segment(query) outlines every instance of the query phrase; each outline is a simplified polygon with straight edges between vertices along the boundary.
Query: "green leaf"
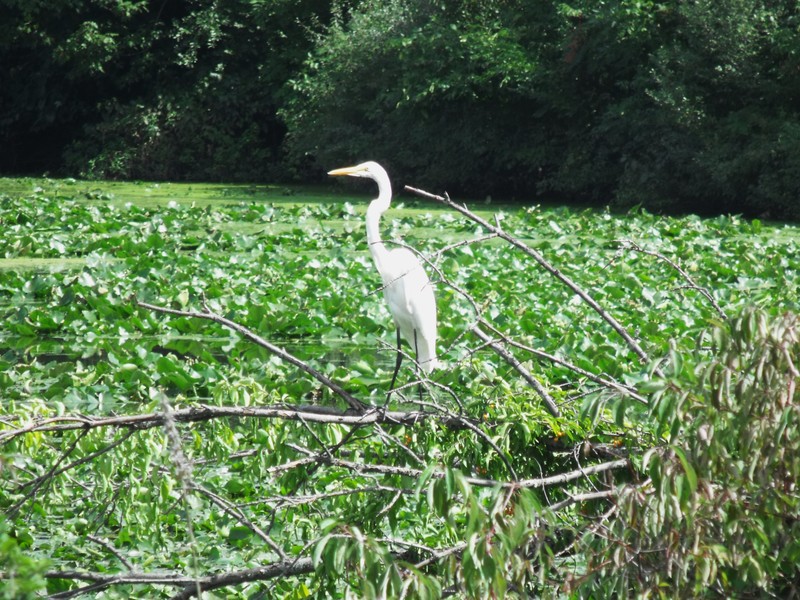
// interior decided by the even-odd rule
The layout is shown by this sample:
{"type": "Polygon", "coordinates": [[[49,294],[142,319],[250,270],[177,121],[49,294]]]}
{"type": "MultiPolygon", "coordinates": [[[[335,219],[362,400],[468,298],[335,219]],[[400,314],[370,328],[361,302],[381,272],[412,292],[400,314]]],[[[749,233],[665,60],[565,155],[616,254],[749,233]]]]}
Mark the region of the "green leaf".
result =
{"type": "Polygon", "coordinates": [[[694,494],[697,489],[697,476],[695,470],[689,462],[684,452],[681,448],[674,446],[669,447],[673,450],[678,457],[680,461],[690,487],[691,493],[694,494]]]}

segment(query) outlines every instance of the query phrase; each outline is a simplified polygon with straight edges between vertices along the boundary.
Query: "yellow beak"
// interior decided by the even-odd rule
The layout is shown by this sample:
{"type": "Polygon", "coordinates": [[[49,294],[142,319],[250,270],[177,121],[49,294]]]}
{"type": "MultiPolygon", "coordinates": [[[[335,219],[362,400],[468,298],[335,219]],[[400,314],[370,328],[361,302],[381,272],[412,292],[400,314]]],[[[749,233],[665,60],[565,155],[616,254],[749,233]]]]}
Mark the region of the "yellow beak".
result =
{"type": "Polygon", "coordinates": [[[329,171],[328,174],[330,176],[337,176],[352,175],[364,169],[359,165],[355,166],[341,168],[329,171]]]}

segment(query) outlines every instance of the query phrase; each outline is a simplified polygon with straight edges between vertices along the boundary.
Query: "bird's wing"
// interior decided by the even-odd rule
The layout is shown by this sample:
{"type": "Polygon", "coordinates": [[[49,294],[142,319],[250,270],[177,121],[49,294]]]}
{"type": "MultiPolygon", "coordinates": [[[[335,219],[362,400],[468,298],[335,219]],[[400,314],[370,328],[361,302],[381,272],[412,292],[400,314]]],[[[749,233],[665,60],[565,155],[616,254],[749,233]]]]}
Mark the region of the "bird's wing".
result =
{"type": "Polygon", "coordinates": [[[436,332],[437,327],[436,308],[433,286],[418,259],[412,252],[406,249],[395,249],[390,252],[382,273],[385,295],[392,315],[404,338],[413,347],[416,332],[417,345],[430,347],[430,351],[425,353],[420,346],[421,354],[430,354],[432,358],[435,354],[436,332]]]}

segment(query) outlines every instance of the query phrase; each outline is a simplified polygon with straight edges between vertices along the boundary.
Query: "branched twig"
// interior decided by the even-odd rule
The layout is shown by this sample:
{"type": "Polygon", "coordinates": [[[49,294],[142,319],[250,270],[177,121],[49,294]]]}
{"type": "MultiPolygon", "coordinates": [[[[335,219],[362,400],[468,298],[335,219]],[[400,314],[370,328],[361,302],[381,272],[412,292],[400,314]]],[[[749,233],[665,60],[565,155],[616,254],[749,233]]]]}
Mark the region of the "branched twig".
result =
{"type": "MultiPolygon", "coordinates": [[[[497,454],[503,462],[511,477],[515,482],[518,478],[515,470],[509,459],[496,443],[482,430],[475,424],[469,421],[464,420],[466,427],[472,431],[486,442],[497,454]]],[[[421,401],[420,406],[431,406],[436,410],[449,416],[454,417],[452,413],[445,408],[432,402],[421,401]]]]}
{"type": "Polygon", "coordinates": [[[613,498],[617,496],[618,492],[615,488],[608,490],[598,491],[581,494],[570,494],[566,491],[567,498],[549,506],[550,510],[557,511],[577,503],[595,500],[613,498]]]}
{"type": "Polygon", "coordinates": [[[721,319],[726,320],[727,316],[708,289],[697,284],[689,274],[674,261],[661,253],[644,249],[634,241],[626,239],[616,241],[621,245],[622,249],[629,249],[639,253],[654,257],[666,263],[678,272],[689,284],[681,287],[696,290],[708,300],[721,319]]]}
{"type": "Polygon", "coordinates": [[[641,360],[646,363],[650,361],[649,357],[632,335],[610,314],[585,291],[568,277],[553,266],[538,252],[517,238],[507,233],[499,227],[488,222],[468,209],[463,205],[458,204],[445,197],[437,195],[409,186],[404,186],[407,191],[439,202],[460,213],[480,225],[486,230],[496,235],[522,251],[529,256],[543,268],[576,294],[594,310],[613,328],[641,360]]]}
{"type": "Polygon", "coordinates": [[[59,471],[58,467],[66,458],[70,456],[77,446],[81,439],[88,434],[88,429],[84,429],[78,436],[62,454],[60,457],[47,473],[33,481],[32,489],[7,511],[6,516],[13,517],[25,503],[29,499],[34,497],[41,486],[46,482],[51,480],[55,475],[57,471],[63,472],[63,470],[59,471]]]}
{"type": "Polygon", "coordinates": [[[253,532],[258,537],[264,541],[278,556],[282,560],[286,560],[287,556],[283,550],[269,535],[256,525],[245,515],[243,511],[224,498],[200,485],[193,484],[192,489],[208,498],[213,503],[253,532]]]}
{"type": "Polygon", "coordinates": [[[135,569],[133,565],[110,543],[108,541],[88,533],[86,536],[90,541],[102,546],[113,555],[130,571],[134,571],[135,569]]]}
{"type": "Polygon", "coordinates": [[[468,245],[475,244],[490,240],[499,236],[495,233],[491,233],[476,238],[468,239],[457,242],[444,247],[434,253],[434,257],[437,259],[447,252],[468,245]]]}
{"type": "Polygon", "coordinates": [[[247,328],[220,315],[214,313],[204,305],[202,312],[180,310],[154,305],[140,301],[136,301],[136,305],[147,310],[189,318],[196,318],[209,320],[217,323],[234,331],[283,360],[297,367],[310,375],[346,402],[357,413],[362,414],[369,409],[367,405],[349,393],[325,375],[283,349],[276,346],[247,328]]]}
{"type": "Polygon", "coordinates": [[[481,320],[482,324],[490,329],[499,336],[504,343],[530,353],[537,357],[545,359],[564,367],[598,384],[616,391],[624,395],[628,396],[647,406],[648,400],[636,392],[635,388],[594,374],[581,368],[567,360],[521,343],[502,335],[493,327],[485,321],[481,320]]]}
{"type": "MultiPolygon", "coordinates": [[[[64,466],[58,469],[53,468],[45,474],[40,476],[21,485],[18,489],[18,492],[30,486],[34,486],[33,493],[47,480],[57,476],[76,467],[91,461],[97,457],[102,455],[110,451],[128,439],[135,432],[129,431],[119,439],[104,447],[64,466]]],[[[59,461],[56,466],[61,462],[59,461]]]]}
{"type": "Polygon", "coordinates": [[[477,325],[472,328],[476,335],[499,355],[521,375],[534,389],[544,403],[546,409],[555,417],[560,417],[560,412],[554,401],[544,388],[522,364],[511,354],[495,341],[477,325]]]}
{"type": "Polygon", "coordinates": [[[431,557],[417,563],[415,567],[419,569],[434,563],[453,554],[458,554],[467,548],[467,542],[461,542],[448,548],[436,550],[431,557]]]}

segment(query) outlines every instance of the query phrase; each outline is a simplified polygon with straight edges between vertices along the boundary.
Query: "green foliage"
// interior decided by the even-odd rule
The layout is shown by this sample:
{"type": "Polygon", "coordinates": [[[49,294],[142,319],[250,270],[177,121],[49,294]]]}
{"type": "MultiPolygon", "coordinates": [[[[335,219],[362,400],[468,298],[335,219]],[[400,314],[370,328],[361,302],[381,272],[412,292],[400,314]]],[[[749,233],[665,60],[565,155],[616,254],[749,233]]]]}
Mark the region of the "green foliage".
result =
{"type": "Polygon", "coordinates": [[[795,489],[800,470],[797,369],[800,347],[797,315],[789,313],[772,318],[760,311],[748,311],[728,324],[718,324],[701,335],[695,352],[671,359],[671,370],[666,379],[653,381],[651,420],[663,434],[663,442],[645,454],[640,468],[649,479],[627,489],[619,500],[620,519],[614,519],[602,537],[589,533],[584,538],[589,558],[586,579],[576,588],[582,596],[651,594],[672,597],[754,597],[766,594],[787,597],[797,594],[800,508],[795,489]]]}
{"type": "Polygon", "coordinates": [[[565,68],[556,74],[563,83],[558,92],[580,100],[580,105],[567,104],[564,116],[581,125],[578,132],[567,123],[560,124],[568,137],[558,169],[542,184],[549,190],[585,195],[588,189],[605,198],[613,197],[619,206],[642,205],[653,209],[703,213],[740,212],[797,218],[797,205],[788,199],[797,196],[798,173],[795,152],[785,152],[785,143],[794,137],[791,123],[797,122],[797,55],[785,42],[797,43],[797,16],[795,2],[766,3],[758,0],[726,0],[722,2],[666,2],[576,3],[571,17],[575,23],[565,68]]]}
{"type": "Polygon", "coordinates": [[[284,112],[292,146],[298,154],[310,153],[325,166],[367,157],[384,162],[420,184],[431,184],[474,193],[502,189],[504,178],[517,171],[515,184],[534,174],[544,159],[535,148],[546,143],[540,128],[529,127],[539,115],[537,106],[539,73],[537,48],[554,22],[554,7],[540,3],[536,21],[521,21],[516,2],[499,7],[492,2],[413,2],[394,0],[390,2],[363,2],[346,15],[340,15],[319,39],[304,72],[292,80],[295,95],[284,112]]]}
{"type": "MultiPolygon", "coordinates": [[[[30,556],[26,551],[33,543],[32,534],[26,529],[11,531],[6,519],[0,519],[0,571],[4,577],[0,588],[0,597],[4,600],[19,600],[36,598],[38,591],[44,587],[43,573],[48,565],[48,561],[30,556]]],[[[2,473],[2,462],[0,462],[0,473],[2,473]]]]}
{"type": "MultiPolygon", "coordinates": [[[[779,410],[768,403],[788,388],[780,347],[796,352],[786,311],[797,311],[800,264],[797,230],[729,217],[662,219],[642,211],[620,218],[607,212],[531,209],[495,213],[504,230],[526,240],[611,310],[658,361],[666,377],[653,376],[599,317],[524,256],[495,240],[451,247],[486,233],[439,207],[397,203],[382,222],[386,237],[410,243],[436,264],[442,358],[449,366],[434,375],[437,385],[424,398],[471,419],[475,428],[453,429],[434,418],[411,424],[385,423],[378,429],[245,415],[175,423],[179,443],[160,426],[31,431],[0,440],[0,511],[6,518],[10,552],[32,591],[54,594],[79,587],[75,580],[37,577],[42,569],[113,574],[127,571],[126,560],[142,573],[162,572],[220,574],[280,563],[270,539],[288,556],[310,562],[307,572],[227,587],[217,593],[237,599],[262,593],[278,597],[415,596],[435,598],[452,591],[471,597],[523,593],[544,597],[611,589],[599,557],[614,556],[609,541],[637,534],[658,550],[662,532],[677,531],[672,551],[686,567],[681,583],[654,573],[642,586],[657,580],[693,593],[699,554],[710,556],[729,534],[752,550],[763,574],[740,583],[733,571],[751,568],[725,557],[712,566],[728,580],[725,590],[784,589],[792,575],[792,554],[768,553],[795,530],[778,519],[794,509],[792,495],[761,483],[795,477],[793,412],[782,431],[779,410]],[[516,372],[472,336],[476,305],[484,318],[512,339],[636,387],[654,401],[647,407],[552,362],[509,347],[555,398],[564,416],[554,419],[516,372]],[[674,259],[732,315],[756,304],[764,313],[704,334],[717,311],[666,262],[622,247],[623,238],[674,259]],[[532,489],[513,489],[511,468],[522,481],[576,472],[579,478],[532,489]],[[631,456],[632,467],[584,477],[581,471],[617,454],[631,456]],[[178,449],[191,465],[190,478],[173,463],[178,449]],[[679,536],[702,532],[702,553],[679,536]],[[617,516],[633,515],[651,528],[627,529],[631,521],[617,516]],[[600,492],[600,497],[574,501],[572,497],[600,492]]],[[[203,303],[307,360],[367,403],[383,405],[393,363],[391,323],[365,242],[363,215],[367,202],[295,195],[276,187],[90,183],[67,180],[4,180],[0,200],[0,388],[3,392],[0,434],[58,419],[119,418],[161,412],[165,396],[174,411],[222,407],[238,410],[310,405],[324,412],[342,407],[340,401],[303,373],[213,323],[138,309],[131,297],[178,309],[200,310],[203,303]]],[[[104,590],[106,597],[167,597],[176,590],[156,585],[124,584],[104,590]]],[[[417,390],[411,389],[389,408],[415,408],[417,390]]],[[[628,586],[638,585],[632,564],[627,567],[628,586]]],[[[399,381],[410,382],[415,374],[406,366],[399,381]]]]}

